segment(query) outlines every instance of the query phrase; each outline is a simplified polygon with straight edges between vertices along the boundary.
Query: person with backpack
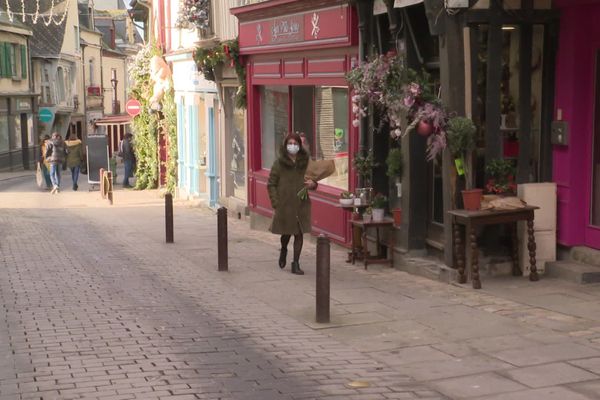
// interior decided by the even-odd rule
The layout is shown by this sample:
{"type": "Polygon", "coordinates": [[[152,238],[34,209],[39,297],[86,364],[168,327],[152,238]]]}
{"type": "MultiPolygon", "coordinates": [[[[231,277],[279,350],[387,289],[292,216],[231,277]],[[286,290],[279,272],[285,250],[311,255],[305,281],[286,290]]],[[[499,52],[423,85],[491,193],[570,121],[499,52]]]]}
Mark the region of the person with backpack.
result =
{"type": "Polygon", "coordinates": [[[73,133],[70,138],[70,140],[64,141],[67,147],[66,166],[71,170],[72,182],[73,184],[72,189],[77,192],[78,188],[78,179],[82,163],[84,159],[83,146],[81,140],[77,138],[77,134],[73,133]]]}
{"type": "Polygon", "coordinates": [[[60,191],[61,169],[67,154],[65,143],[58,132],[53,132],[52,137],[46,144],[46,153],[45,155],[46,159],[50,165],[50,178],[53,186],[51,194],[55,194],[60,191]]]}

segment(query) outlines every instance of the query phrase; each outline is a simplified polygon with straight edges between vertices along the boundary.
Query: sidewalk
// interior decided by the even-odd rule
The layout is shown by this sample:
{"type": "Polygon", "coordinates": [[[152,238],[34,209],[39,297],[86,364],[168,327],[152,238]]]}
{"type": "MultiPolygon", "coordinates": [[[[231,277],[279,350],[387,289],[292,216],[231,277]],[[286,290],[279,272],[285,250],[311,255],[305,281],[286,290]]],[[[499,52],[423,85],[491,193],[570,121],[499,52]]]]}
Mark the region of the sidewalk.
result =
{"type": "MultiPolygon", "coordinates": [[[[45,208],[53,208],[56,202],[73,206],[68,214],[85,222],[85,226],[69,228],[69,220],[60,219],[58,223],[75,233],[72,245],[86,250],[69,255],[69,262],[78,261],[76,274],[63,272],[66,280],[81,281],[82,291],[92,296],[84,303],[105,316],[126,296],[146,305],[151,300],[157,313],[173,314],[170,329],[180,326],[186,331],[190,330],[187,311],[163,303],[172,297],[160,286],[166,283],[181,296],[196,300],[202,312],[216,318],[217,322],[256,342],[264,355],[274,350],[273,340],[291,343],[300,339],[304,344],[287,354],[275,351],[278,360],[294,359],[284,368],[294,368],[303,378],[332,367],[332,376],[314,384],[321,390],[325,386],[329,399],[440,398],[439,392],[451,399],[510,400],[588,400],[600,398],[600,285],[578,285],[542,277],[538,283],[511,276],[482,279],[483,289],[476,292],[469,285],[445,284],[386,267],[345,264],[346,250],[333,247],[331,253],[331,290],[332,324],[314,323],[315,301],[315,245],[306,239],[301,264],[307,275],[292,275],[288,267],[282,271],[277,267],[278,238],[266,232],[251,231],[246,222],[229,219],[229,272],[216,272],[216,214],[210,209],[189,207],[183,202],[175,202],[175,244],[164,245],[164,204],[157,191],[120,191],[115,194],[115,205],[92,200],[99,197],[98,193],[64,192],[43,202],[45,208]],[[101,286],[93,282],[86,286],[89,271],[100,275],[94,278],[123,286],[107,300],[101,286]],[[322,334],[329,337],[328,347],[343,342],[339,356],[328,357],[325,365],[318,362],[327,350],[311,342],[323,343],[322,334]],[[349,376],[370,382],[372,391],[343,392],[349,376]],[[353,356],[361,367],[346,369],[331,363],[337,359],[352,363],[353,356]],[[138,290],[134,273],[153,284],[138,290]],[[110,306],[108,311],[92,302],[96,295],[110,306]]],[[[36,193],[17,203],[10,202],[10,208],[38,208],[43,193],[36,193]]],[[[144,330],[146,308],[134,308],[134,314],[144,330]]],[[[7,207],[7,193],[0,196],[0,207],[7,207]]],[[[37,210],[8,211],[10,215],[21,212],[38,215],[37,210]]],[[[407,263],[430,263],[416,258],[406,258],[407,263]]],[[[13,282],[26,282],[25,276],[18,278],[9,272],[13,282]]],[[[180,332],[173,337],[183,340],[188,336],[180,332]]],[[[310,393],[306,398],[324,398],[310,393]]],[[[193,357],[193,345],[189,344],[189,354],[193,357]]],[[[31,227],[22,227],[29,236],[31,227]]]]}

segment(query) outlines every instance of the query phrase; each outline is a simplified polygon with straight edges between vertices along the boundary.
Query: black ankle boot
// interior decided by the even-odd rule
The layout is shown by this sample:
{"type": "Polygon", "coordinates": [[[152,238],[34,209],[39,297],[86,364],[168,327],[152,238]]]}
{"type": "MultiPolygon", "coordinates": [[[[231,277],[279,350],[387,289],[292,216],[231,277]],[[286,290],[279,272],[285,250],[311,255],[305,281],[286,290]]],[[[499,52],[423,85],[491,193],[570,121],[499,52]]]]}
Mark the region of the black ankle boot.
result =
{"type": "Polygon", "coordinates": [[[281,269],[285,268],[286,262],[287,250],[286,248],[282,248],[280,251],[279,262],[279,266],[281,269]]]}
{"type": "Polygon", "coordinates": [[[291,263],[292,269],[291,273],[299,275],[304,275],[304,271],[301,270],[299,264],[300,263],[295,261],[291,263]]]}

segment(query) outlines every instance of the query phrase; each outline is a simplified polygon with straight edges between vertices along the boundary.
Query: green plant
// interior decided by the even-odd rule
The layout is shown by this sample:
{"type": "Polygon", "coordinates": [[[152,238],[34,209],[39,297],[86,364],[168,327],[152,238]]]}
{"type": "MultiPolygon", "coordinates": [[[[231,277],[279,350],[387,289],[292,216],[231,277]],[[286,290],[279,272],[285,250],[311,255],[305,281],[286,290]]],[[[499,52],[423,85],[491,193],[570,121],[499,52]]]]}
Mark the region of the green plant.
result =
{"type": "Polygon", "coordinates": [[[373,168],[377,165],[374,160],[373,150],[368,150],[365,155],[359,154],[361,153],[356,153],[353,160],[353,164],[356,170],[357,174],[361,176],[365,182],[365,186],[368,186],[373,168]]]}
{"type": "Polygon", "coordinates": [[[516,184],[514,181],[515,168],[511,162],[511,161],[503,159],[495,159],[488,162],[485,167],[485,171],[488,178],[486,186],[487,192],[497,194],[516,193],[516,184]]]}
{"type": "Polygon", "coordinates": [[[460,165],[463,165],[464,171],[467,191],[472,188],[472,176],[471,153],[475,148],[475,137],[477,129],[475,125],[471,119],[464,117],[453,117],[448,121],[447,132],[448,145],[451,152],[454,157],[460,160],[460,165]]]}
{"type": "Polygon", "coordinates": [[[130,97],[137,99],[142,104],[140,114],[134,118],[132,122],[134,134],[134,147],[137,161],[136,166],[136,189],[155,189],[158,184],[158,133],[160,113],[156,112],[151,113],[149,100],[153,92],[153,83],[150,78],[150,59],[156,55],[161,56],[161,50],[153,44],[147,44],[139,51],[129,69],[130,84],[129,91],[130,97]]]}
{"type": "Polygon", "coordinates": [[[235,69],[238,78],[239,86],[236,95],[236,106],[239,108],[246,108],[247,104],[246,75],[246,69],[242,58],[240,54],[239,45],[239,37],[235,39],[223,42],[221,45],[226,58],[230,61],[230,65],[235,69]]]}
{"type": "Polygon", "coordinates": [[[387,175],[390,177],[396,177],[400,179],[402,178],[404,167],[404,163],[403,156],[401,148],[394,148],[389,151],[388,156],[386,160],[387,168],[387,175]]]}
{"type": "Polygon", "coordinates": [[[364,212],[364,214],[371,215],[373,211],[373,208],[371,207],[367,207],[364,212]]]}
{"type": "Polygon", "coordinates": [[[386,205],[388,200],[387,197],[380,193],[379,193],[374,196],[374,197],[371,203],[371,207],[374,209],[381,209],[385,208],[386,205]]]}
{"type": "Polygon", "coordinates": [[[340,198],[345,199],[352,199],[354,197],[353,193],[352,193],[348,191],[342,191],[340,195],[340,198]]]}
{"type": "Polygon", "coordinates": [[[217,45],[217,46],[209,48],[198,47],[194,52],[194,59],[196,63],[198,70],[203,73],[205,79],[209,80],[214,81],[215,79],[214,71],[216,66],[223,64],[226,58],[223,49],[222,45],[217,45]]]}

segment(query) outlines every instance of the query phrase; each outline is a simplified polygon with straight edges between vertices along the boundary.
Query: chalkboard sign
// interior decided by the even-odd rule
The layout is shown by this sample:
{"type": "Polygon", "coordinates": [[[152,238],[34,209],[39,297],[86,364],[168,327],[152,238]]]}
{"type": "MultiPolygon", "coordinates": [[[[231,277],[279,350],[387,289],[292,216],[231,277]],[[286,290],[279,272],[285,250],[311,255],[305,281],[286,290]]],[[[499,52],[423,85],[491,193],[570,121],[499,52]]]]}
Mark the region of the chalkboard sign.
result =
{"type": "Polygon", "coordinates": [[[109,171],[109,157],[107,139],[106,135],[103,132],[105,127],[98,127],[93,136],[88,135],[86,149],[87,155],[88,179],[88,183],[93,184],[99,184],[101,180],[99,171],[101,167],[109,171]]]}

